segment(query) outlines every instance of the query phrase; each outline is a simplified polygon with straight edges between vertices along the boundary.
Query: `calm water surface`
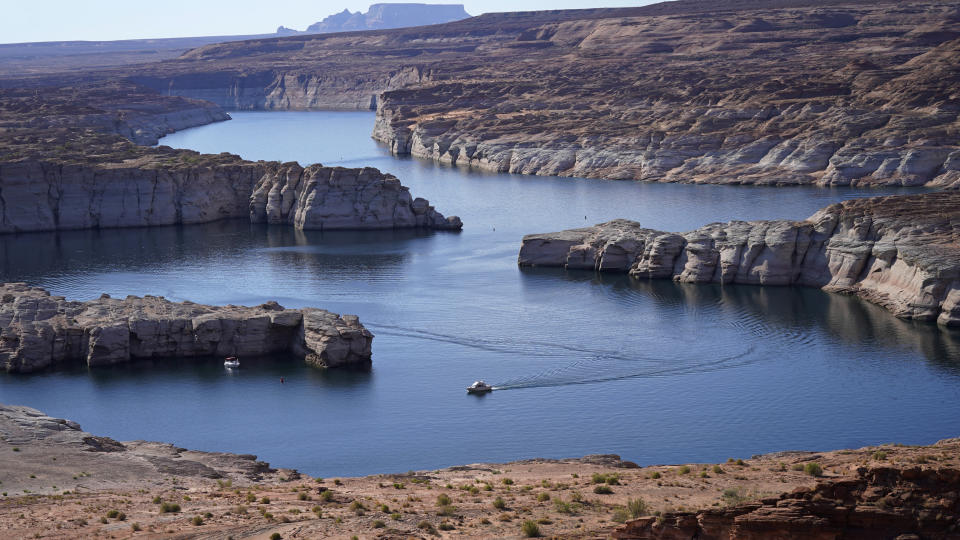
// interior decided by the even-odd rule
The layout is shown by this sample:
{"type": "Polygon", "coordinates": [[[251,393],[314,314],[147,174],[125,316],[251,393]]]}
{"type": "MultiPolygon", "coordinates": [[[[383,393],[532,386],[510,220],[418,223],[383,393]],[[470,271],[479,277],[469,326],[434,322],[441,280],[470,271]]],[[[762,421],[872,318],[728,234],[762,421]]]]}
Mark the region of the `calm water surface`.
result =
{"type": "Polygon", "coordinates": [[[655,228],[680,231],[723,219],[805,218],[822,206],[842,199],[894,192],[834,189],[664,185],[484,174],[391,156],[369,138],[372,113],[234,113],[234,120],[170,135],[162,143],[209,152],[231,151],[247,158],[377,167],[394,174],[447,215],[459,214],[466,224],[463,233],[385,232],[317,233],[231,221],[198,226],[0,236],[0,279],[27,281],[77,300],[100,295],[152,294],[213,304],[254,304],[275,298],[287,307],[316,306],[357,315],[376,335],[371,372],[320,371],[291,360],[244,359],[240,370],[226,371],[219,362],[160,361],[108,369],[59,371],[30,376],[0,376],[0,402],[25,404],[78,421],[89,431],[122,439],[154,439],[199,449],[254,453],[274,464],[325,476],[393,472],[473,462],[614,452],[641,463],[704,461],[785,449],[829,449],[887,442],[925,443],[960,434],[960,341],[956,332],[902,321],[863,301],[807,289],[685,285],[558,270],[519,270],[516,258],[521,236],[627,217],[655,228]],[[466,396],[464,387],[477,378],[509,386],[486,397],[466,396]]]}

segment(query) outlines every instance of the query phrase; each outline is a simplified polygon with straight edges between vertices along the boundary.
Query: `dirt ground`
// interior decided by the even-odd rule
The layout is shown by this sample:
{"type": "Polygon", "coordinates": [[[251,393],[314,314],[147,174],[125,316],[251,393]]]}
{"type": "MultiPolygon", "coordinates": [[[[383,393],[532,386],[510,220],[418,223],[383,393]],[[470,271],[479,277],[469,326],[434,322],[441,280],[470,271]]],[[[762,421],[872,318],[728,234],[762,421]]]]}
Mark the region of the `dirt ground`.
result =
{"type": "Polygon", "coordinates": [[[230,455],[195,453],[157,443],[123,443],[128,450],[97,451],[49,440],[33,441],[6,436],[0,444],[0,529],[4,538],[266,538],[523,538],[524,522],[534,522],[543,537],[606,538],[619,522],[641,514],[735,504],[815,484],[818,464],[824,478],[852,475],[858,466],[878,464],[933,467],[960,466],[960,438],[925,447],[893,445],[818,453],[789,452],[732,460],[723,463],[636,467],[613,456],[596,456],[573,460],[538,460],[500,464],[476,464],[439,470],[352,478],[310,478],[287,470],[261,471],[236,466],[230,455]],[[211,467],[220,478],[212,478],[199,462],[211,467]]]}

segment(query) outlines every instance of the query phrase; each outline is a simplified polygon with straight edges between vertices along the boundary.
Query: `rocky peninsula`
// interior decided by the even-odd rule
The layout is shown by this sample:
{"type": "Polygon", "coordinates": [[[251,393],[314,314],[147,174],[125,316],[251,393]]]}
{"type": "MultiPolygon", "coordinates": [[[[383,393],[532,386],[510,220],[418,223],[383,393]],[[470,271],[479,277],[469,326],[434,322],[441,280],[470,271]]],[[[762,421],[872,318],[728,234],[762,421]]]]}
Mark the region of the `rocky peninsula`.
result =
{"type": "Polygon", "coordinates": [[[627,539],[698,538],[724,540],[752,540],[777,534],[798,539],[836,538],[842,525],[867,537],[955,538],[960,510],[955,492],[960,473],[960,439],[944,440],[928,446],[889,445],[825,452],[781,452],[711,463],[639,466],[616,455],[597,455],[576,459],[535,459],[500,464],[480,463],[440,469],[352,478],[312,478],[290,469],[275,469],[251,455],[193,451],[163,443],[139,441],[122,442],[85,432],[78,424],[25,407],[0,404],[0,527],[15,538],[137,537],[145,535],[160,537],[266,538],[277,532],[282,538],[431,537],[499,538],[520,537],[530,521],[542,535],[563,538],[613,537],[627,539]]]}
{"type": "Polygon", "coordinates": [[[794,285],[816,287],[829,291],[854,294],[887,308],[899,317],[936,322],[950,326],[960,326],[960,193],[953,191],[917,195],[853,199],[826,207],[804,221],[770,221],[714,223],[686,233],[671,233],[643,228],[639,223],[618,219],[592,227],[524,236],[518,260],[520,266],[546,266],[628,273],[636,279],[672,279],[679,282],[768,285],[794,285]]]}
{"type": "Polygon", "coordinates": [[[87,302],[68,301],[63,297],[50,295],[46,290],[21,283],[0,284],[0,366],[8,372],[31,372],[69,363],[82,363],[91,367],[119,364],[140,359],[243,356],[294,355],[317,367],[361,366],[370,364],[373,335],[352,315],[341,316],[321,309],[286,309],[272,301],[256,307],[228,306],[217,307],[186,302],[175,303],[156,296],[112,298],[107,295],[87,302]]]}
{"type": "Polygon", "coordinates": [[[414,198],[396,177],[371,168],[349,168],[244,160],[232,154],[204,155],[193,151],[140,145],[156,143],[162,134],[230,118],[215,104],[178,97],[168,97],[125,82],[106,86],[91,85],[74,88],[0,89],[0,233],[204,223],[233,217],[316,230],[417,228],[459,230],[463,226],[458,217],[445,218],[423,198],[414,198]]]}

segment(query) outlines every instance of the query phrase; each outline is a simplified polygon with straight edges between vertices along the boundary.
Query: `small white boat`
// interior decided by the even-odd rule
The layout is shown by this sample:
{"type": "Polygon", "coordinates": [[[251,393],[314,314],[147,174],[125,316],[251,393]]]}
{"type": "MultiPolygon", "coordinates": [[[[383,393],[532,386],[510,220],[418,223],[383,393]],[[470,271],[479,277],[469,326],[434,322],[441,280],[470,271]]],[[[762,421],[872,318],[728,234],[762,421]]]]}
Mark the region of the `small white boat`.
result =
{"type": "Polygon", "coordinates": [[[235,357],[228,357],[224,362],[224,366],[228,368],[232,368],[239,367],[240,364],[238,359],[235,357]]]}
{"type": "Polygon", "coordinates": [[[494,388],[490,385],[481,380],[479,380],[474,382],[474,383],[467,387],[467,392],[473,394],[479,394],[493,391],[494,388]]]}

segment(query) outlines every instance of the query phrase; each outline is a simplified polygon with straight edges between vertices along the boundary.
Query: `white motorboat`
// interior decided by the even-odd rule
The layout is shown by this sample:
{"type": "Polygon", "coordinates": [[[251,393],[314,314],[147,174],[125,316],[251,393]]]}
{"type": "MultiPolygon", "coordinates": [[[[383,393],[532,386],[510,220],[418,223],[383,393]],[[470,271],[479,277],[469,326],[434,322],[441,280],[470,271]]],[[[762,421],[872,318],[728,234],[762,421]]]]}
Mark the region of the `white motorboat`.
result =
{"type": "Polygon", "coordinates": [[[224,366],[228,368],[232,368],[239,367],[240,364],[238,359],[235,357],[228,357],[224,362],[224,366]]]}
{"type": "Polygon", "coordinates": [[[493,391],[494,388],[490,385],[481,380],[479,380],[474,382],[474,383],[467,387],[467,392],[473,394],[477,394],[489,392],[493,391]]]}

